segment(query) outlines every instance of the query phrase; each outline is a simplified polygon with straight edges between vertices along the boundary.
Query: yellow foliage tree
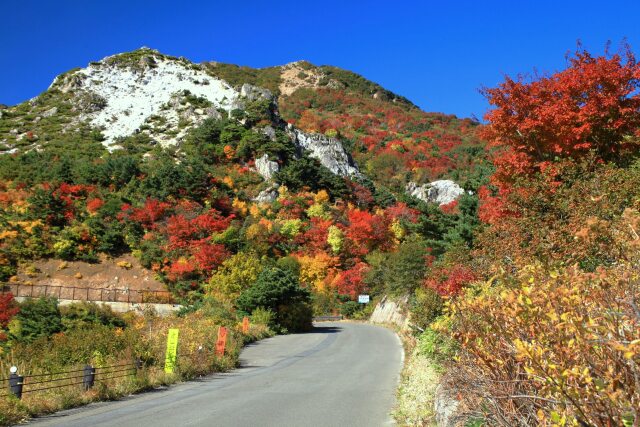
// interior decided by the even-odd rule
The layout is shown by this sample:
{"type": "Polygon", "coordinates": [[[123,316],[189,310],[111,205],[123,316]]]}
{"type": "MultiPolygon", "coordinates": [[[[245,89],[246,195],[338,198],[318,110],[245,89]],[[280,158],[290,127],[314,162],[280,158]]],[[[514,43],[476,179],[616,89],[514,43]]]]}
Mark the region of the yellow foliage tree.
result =
{"type": "Polygon", "coordinates": [[[319,252],[313,255],[298,255],[296,258],[300,264],[300,282],[313,289],[319,292],[323,291],[325,288],[325,278],[339,266],[339,259],[324,252],[319,252]]]}
{"type": "Polygon", "coordinates": [[[240,252],[226,259],[211,278],[206,286],[206,291],[208,295],[224,302],[232,302],[237,299],[241,292],[251,286],[255,281],[263,268],[262,263],[257,254],[249,252],[240,252]]]}

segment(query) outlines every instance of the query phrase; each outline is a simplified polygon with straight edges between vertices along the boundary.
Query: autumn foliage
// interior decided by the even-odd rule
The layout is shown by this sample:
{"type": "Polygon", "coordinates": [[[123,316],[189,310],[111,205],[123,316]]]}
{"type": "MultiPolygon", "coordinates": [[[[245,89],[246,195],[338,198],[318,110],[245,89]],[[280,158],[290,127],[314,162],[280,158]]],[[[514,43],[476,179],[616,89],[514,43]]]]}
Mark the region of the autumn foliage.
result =
{"type": "Polygon", "coordinates": [[[640,66],[628,49],[624,54],[595,57],[585,51],[579,51],[569,59],[569,66],[566,70],[528,82],[521,78],[515,80],[508,77],[498,87],[484,90],[485,95],[493,107],[485,117],[489,124],[483,132],[492,145],[505,148],[496,159],[499,178],[505,180],[511,175],[543,170],[549,162],[554,162],[558,158],[579,158],[593,151],[598,159],[610,160],[629,150],[637,150],[637,143],[633,136],[637,134],[640,123],[640,66]]]}
{"type": "Polygon", "coordinates": [[[452,275],[453,270],[435,270],[426,285],[442,294],[459,295],[448,302],[449,321],[436,324],[436,329],[455,338],[460,345],[459,362],[449,375],[470,415],[479,416],[489,425],[532,425],[637,426],[640,406],[640,348],[637,270],[640,222],[637,159],[640,124],[640,67],[629,50],[619,54],[596,57],[582,50],[569,59],[567,70],[530,80],[506,78],[497,88],[484,90],[493,108],[485,117],[489,122],[484,131],[493,149],[496,172],[488,186],[480,188],[479,217],[486,225],[478,235],[469,265],[475,273],[458,266],[458,275],[452,275]],[[469,278],[462,287],[454,280],[456,276],[469,278]]]}

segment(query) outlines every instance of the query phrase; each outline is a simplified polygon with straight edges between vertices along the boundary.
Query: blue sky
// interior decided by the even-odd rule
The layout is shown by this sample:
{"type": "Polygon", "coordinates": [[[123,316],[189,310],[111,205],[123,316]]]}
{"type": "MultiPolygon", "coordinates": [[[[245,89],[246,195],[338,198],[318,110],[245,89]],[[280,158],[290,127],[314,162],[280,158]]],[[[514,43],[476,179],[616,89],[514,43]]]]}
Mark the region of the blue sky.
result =
{"type": "Polygon", "coordinates": [[[505,74],[513,75],[534,70],[551,71],[565,68],[565,53],[575,49],[577,39],[590,51],[601,53],[609,39],[615,49],[625,37],[640,58],[640,0],[578,1],[445,1],[333,1],[240,1],[139,1],[135,0],[87,1],[60,0],[56,1],[1,0],[0,8],[0,103],[12,105],[30,98],[45,90],[56,75],[108,55],[147,46],[169,54],[186,57],[194,61],[212,60],[261,67],[305,59],[319,65],[328,64],[352,70],[410,99],[426,111],[437,111],[465,117],[483,115],[488,106],[477,89],[498,84],[505,74]]]}

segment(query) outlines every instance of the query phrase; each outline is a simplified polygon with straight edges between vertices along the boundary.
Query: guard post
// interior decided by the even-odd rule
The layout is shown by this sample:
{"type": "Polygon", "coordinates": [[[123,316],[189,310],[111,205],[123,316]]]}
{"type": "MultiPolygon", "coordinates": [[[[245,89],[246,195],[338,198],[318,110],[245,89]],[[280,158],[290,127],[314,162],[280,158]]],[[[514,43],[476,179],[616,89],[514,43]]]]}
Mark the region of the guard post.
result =
{"type": "Polygon", "coordinates": [[[96,368],[90,365],[85,365],[83,372],[83,382],[82,382],[84,390],[86,391],[92,388],[93,387],[95,382],[96,368]]]}

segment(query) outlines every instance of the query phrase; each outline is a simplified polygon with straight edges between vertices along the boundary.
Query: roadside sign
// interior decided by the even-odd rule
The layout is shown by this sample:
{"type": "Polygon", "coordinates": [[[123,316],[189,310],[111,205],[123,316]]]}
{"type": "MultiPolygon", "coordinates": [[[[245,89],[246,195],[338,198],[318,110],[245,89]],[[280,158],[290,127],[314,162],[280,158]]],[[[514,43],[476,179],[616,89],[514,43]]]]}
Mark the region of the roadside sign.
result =
{"type": "Polygon", "coordinates": [[[358,302],[364,304],[369,303],[370,301],[370,296],[368,295],[359,295],[358,298],[358,302]]]}
{"type": "Polygon", "coordinates": [[[175,368],[177,360],[177,352],[179,329],[169,329],[168,333],[166,354],[165,361],[165,365],[164,369],[166,373],[172,373],[175,368]]]}

